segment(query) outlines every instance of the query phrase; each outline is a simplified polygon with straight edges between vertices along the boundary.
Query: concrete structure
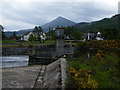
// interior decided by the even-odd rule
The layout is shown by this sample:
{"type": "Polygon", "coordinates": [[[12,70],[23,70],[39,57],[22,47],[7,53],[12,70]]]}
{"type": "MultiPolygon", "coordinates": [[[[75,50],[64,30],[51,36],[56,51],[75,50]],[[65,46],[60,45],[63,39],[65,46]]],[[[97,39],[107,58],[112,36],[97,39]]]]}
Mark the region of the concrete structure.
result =
{"type": "Polygon", "coordinates": [[[104,40],[100,32],[95,32],[97,33],[86,33],[88,34],[84,33],[84,35],[86,41],[97,40],[104,40]]]}
{"type": "Polygon", "coordinates": [[[30,36],[35,34],[32,33],[34,32],[28,32],[26,33],[22,36],[21,40],[28,41],[30,36]]]}
{"type": "Polygon", "coordinates": [[[33,88],[37,77],[39,72],[42,67],[43,66],[30,66],[28,67],[24,67],[14,68],[2,69],[2,77],[3,75],[2,80],[2,88],[33,88]]]}
{"type": "Polygon", "coordinates": [[[64,42],[64,28],[56,28],[56,32],[57,36],[56,41],[56,46],[59,47],[64,47],[65,43],[64,42]]]}
{"type": "Polygon", "coordinates": [[[103,39],[100,32],[97,32],[96,39],[97,40],[103,40],[103,39]]]}
{"type": "Polygon", "coordinates": [[[12,36],[9,38],[12,40],[18,40],[18,36],[17,38],[15,31],[12,36]]]}
{"type": "Polygon", "coordinates": [[[65,82],[67,77],[66,74],[66,60],[65,58],[61,58],[56,61],[46,66],[44,65],[30,66],[26,67],[12,68],[3,69],[3,74],[2,72],[3,77],[2,86],[3,89],[18,88],[30,88],[34,90],[36,88],[38,88],[43,89],[41,88],[49,89],[53,88],[55,89],[60,88],[64,89],[65,87],[65,82]]]}

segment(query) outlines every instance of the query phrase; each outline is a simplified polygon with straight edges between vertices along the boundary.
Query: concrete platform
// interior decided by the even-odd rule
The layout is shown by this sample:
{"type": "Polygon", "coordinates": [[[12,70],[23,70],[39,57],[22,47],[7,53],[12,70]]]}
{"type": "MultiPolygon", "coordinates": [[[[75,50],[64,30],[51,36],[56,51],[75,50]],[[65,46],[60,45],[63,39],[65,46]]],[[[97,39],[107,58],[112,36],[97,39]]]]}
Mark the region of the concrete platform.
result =
{"type": "Polygon", "coordinates": [[[22,67],[14,68],[2,69],[2,88],[33,88],[35,83],[40,70],[42,67],[43,66],[37,65],[39,66],[34,66],[22,67]]]}
{"type": "Polygon", "coordinates": [[[65,58],[61,58],[56,61],[48,65],[43,65],[31,66],[25,67],[11,68],[3,69],[2,72],[2,86],[3,90],[7,88],[7,89],[14,88],[14,89],[17,88],[27,88],[31,89],[30,88],[34,90],[35,89],[44,88],[49,89],[54,88],[58,89],[56,88],[65,88],[66,72],[66,60],[65,58]]]}

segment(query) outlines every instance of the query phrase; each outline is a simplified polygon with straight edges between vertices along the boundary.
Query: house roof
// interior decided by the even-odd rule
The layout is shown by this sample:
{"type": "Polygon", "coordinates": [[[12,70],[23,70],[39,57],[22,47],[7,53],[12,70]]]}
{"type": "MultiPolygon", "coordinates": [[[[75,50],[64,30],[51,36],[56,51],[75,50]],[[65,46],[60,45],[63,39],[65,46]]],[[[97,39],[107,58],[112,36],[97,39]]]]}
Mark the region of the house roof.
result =
{"type": "Polygon", "coordinates": [[[57,27],[56,30],[63,30],[65,29],[61,27],[57,27]]]}
{"type": "Polygon", "coordinates": [[[99,32],[97,32],[97,34],[102,34],[99,32]]]}
{"type": "Polygon", "coordinates": [[[25,35],[27,35],[31,32],[36,35],[38,34],[43,35],[45,35],[45,33],[41,33],[40,31],[40,33],[31,31],[26,32],[24,35],[23,33],[23,37],[25,35]]]}
{"type": "Polygon", "coordinates": [[[15,35],[13,35],[9,38],[12,39],[17,39],[17,36],[15,35]]]}
{"type": "Polygon", "coordinates": [[[32,31],[29,31],[24,34],[22,35],[27,35],[32,31]]]}

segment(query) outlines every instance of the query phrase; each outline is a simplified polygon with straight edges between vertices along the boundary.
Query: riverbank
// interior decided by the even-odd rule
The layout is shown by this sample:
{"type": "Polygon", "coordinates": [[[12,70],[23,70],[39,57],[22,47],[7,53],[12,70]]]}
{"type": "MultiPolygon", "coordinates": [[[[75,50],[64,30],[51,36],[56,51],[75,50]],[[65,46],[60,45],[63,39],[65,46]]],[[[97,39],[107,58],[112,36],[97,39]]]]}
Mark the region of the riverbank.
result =
{"type": "Polygon", "coordinates": [[[0,45],[0,47],[29,47],[30,45],[34,46],[39,45],[46,45],[55,44],[55,41],[51,40],[47,40],[43,43],[40,43],[40,41],[23,41],[9,40],[2,40],[1,43],[2,41],[2,45],[0,45]]]}
{"type": "Polygon", "coordinates": [[[102,51],[103,50],[98,50],[98,54],[97,52],[96,55],[88,58],[81,57],[73,58],[68,58],[67,60],[69,77],[67,87],[72,87],[70,86],[74,84],[74,86],[71,86],[78,89],[81,88],[112,88],[118,90],[116,89],[120,88],[119,83],[120,82],[119,75],[120,74],[119,71],[119,67],[118,62],[119,64],[120,59],[119,57],[111,53],[107,54],[103,54],[102,51]]]}

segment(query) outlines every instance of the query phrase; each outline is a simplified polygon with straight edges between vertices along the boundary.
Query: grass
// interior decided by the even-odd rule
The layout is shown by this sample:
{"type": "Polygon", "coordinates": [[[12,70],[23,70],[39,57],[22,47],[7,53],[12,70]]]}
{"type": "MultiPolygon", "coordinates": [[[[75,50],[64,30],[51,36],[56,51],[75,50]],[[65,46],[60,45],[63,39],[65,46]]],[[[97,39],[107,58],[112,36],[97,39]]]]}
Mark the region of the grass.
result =
{"type": "Polygon", "coordinates": [[[41,43],[38,41],[21,41],[18,43],[17,41],[13,40],[3,40],[2,43],[4,45],[0,46],[1,47],[26,47],[30,45],[45,45],[54,44],[56,42],[52,40],[47,40],[43,43],[41,43]]]}
{"type": "Polygon", "coordinates": [[[80,58],[82,57],[74,58],[67,58],[68,70],[69,73],[71,67],[72,68],[73,68],[77,70],[81,69],[85,71],[85,72],[89,72],[90,71],[92,75],[92,77],[98,84],[100,89],[101,88],[120,88],[120,86],[117,84],[120,83],[120,80],[119,75],[120,75],[118,67],[118,62],[120,61],[120,57],[119,59],[117,56],[104,55],[104,57],[102,59],[97,56],[96,57],[86,58],[80,58]]]}
{"type": "Polygon", "coordinates": [[[9,43],[16,44],[17,44],[17,41],[15,40],[2,40],[2,43],[8,43],[11,44],[9,43]]]}

